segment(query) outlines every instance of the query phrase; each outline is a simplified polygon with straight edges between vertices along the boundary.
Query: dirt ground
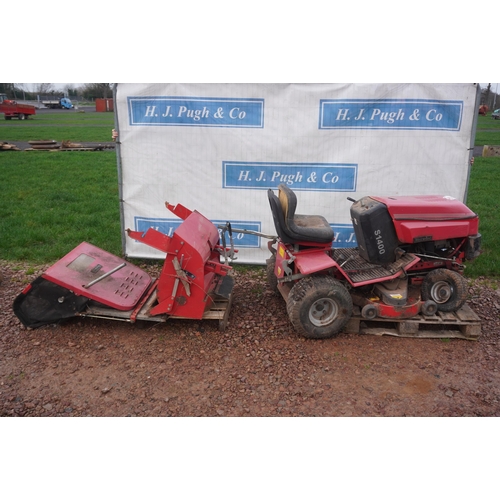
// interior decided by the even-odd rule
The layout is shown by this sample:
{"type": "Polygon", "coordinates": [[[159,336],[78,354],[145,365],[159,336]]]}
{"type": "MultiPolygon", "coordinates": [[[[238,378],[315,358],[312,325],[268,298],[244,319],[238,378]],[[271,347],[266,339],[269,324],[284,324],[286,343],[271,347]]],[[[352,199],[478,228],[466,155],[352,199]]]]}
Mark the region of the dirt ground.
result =
{"type": "Polygon", "coordinates": [[[219,332],[217,322],[173,320],[164,324],[148,323],[133,324],[86,318],[73,319],[59,325],[27,330],[12,313],[12,303],[17,294],[44,269],[25,266],[16,266],[0,261],[3,280],[0,284],[0,416],[277,416],[448,416],[500,416],[500,293],[497,289],[498,283],[484,280],[469,281],[469,305],[482,319],[482,333],[478,341],[454,339],[417,339],[343,333],[329,340],[307,340],[295,333],[288,320],[284,301],[268,290],[263,267],[236,272],[233,305],[226,332],[219,332]]]}

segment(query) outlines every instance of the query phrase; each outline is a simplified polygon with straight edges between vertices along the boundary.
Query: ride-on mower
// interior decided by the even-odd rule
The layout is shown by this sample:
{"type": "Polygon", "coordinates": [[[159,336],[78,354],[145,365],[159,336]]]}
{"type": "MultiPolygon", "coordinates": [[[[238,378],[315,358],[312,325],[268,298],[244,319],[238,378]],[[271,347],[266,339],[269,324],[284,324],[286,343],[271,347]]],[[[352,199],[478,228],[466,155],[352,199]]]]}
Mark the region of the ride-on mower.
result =
{"type": "Polygon", "coordinates": [[[463,274],[465,260],[471,260],[479,255],[481,236],[478,232],[478,216],[458,200],[448,196],[391,196],[387,197],[367,196],[353,202],[350,211],[358,248],[334,248],[334,232],[324,217],[316,215],[296,215],[297,199],[295,194],[285,183],[278,186],[278,196],[270,189],[268,195],[278,239],[267,244],[272,254],[267,261],[267,275],[270,286],[284,297],[290,320],[297,332],[308,338],[326,338],[335,335],[344,328],[351,317],[354,305],[360,306],[363,319],[386,318],[391,321],[422,315],[433,316],[438,311],[454,312],[462,307],[467,297],[467,284],[463,274]]]}

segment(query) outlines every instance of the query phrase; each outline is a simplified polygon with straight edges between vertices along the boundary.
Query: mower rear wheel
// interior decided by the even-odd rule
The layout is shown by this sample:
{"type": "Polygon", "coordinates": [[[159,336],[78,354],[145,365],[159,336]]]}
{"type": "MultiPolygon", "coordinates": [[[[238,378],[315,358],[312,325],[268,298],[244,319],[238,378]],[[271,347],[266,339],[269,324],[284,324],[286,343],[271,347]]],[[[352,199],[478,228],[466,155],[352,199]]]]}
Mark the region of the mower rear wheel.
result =
{"type": "Polygon", "coordinates": [[[329,338],[340,332],[348,322],[352,314],[353,305],[351,296],[345,287],[337,280],[329,276],[310,276],[299,280],[292,288],[287,299],[287,310],[290,320],[297,332],[307,338],[320,339],[329,338]]]}
{"type": "Polygon", "coordinates": [[[436,269],[427,274],[423,281],[421,291],[422,300],[426,301],[429,300],[434,301],[437,305],[437,309],[444,312],[452,312],[460,309],[466,300],[468,291],[467,282],[463,276],[456,272],[448,269],[436,269]]]}
{"type": "Polygon", "coordinates": [[[266,272],[267,282],[269,287],[275,295],[280,295],[278,288],[278,280],[275,274],[276,257],[273,255],[268,259],[266,261],[266,272]]]}

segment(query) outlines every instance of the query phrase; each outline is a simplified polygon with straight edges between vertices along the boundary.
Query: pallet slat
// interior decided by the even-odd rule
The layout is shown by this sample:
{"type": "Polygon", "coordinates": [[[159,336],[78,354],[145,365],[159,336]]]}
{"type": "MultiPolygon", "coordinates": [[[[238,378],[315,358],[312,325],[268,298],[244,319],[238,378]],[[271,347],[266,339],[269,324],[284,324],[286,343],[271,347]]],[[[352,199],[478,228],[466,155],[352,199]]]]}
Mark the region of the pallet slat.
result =
{"type": "Polygon", "coordinates": [[[438,312],[435,316],[427,317],[419,315],[413,318],[399,320],[379,318],[369,321],[361,317],[359,309],[355,309],[354,313],[344,330],[349,333],[357,333],[377,335],[388,335],[401,337],[424,338],[459,338],[469,340],[477,340],[481,334],[481,323],[479,318],[467,304],[455,312],[438,312]]]}

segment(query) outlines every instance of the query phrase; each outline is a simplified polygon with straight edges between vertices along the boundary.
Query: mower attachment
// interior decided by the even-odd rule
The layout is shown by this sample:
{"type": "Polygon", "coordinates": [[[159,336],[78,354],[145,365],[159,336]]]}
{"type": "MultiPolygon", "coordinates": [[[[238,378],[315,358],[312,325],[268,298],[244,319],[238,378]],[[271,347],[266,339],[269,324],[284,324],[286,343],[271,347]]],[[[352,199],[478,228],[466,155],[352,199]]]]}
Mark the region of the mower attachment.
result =
{"type": "Polygon", "coordinates": [[[25,326],[34,328],[74,316],[84,310],[90,300],[122,311],[131,309],[135,306],[151,283],[151,277],[139,268],[105,251],[87,243],[83,242],[48,269],[19,295],[14,301],[14,311],[25,326]]]}
{"type": "Polygon", "coordinates": [[[166,257],[157,288],[158,303],[151,311],[151,316],[165,314],[197,319],[202,319],[205,310],[210,307],[213,302],[212,294],[221,288],[232,289],[234,280],[227,274],[233,269],[228,265],[222,264],[220,258],[219,232],[215,225],[198,212],[189,210],[179,204],[175,206],[166,203],[167,209],[185,220],[170,237],[163,234],[151,228],[145,233],[127,230],[129,236],[156,248],[166,253],[166,257]]]}
{"type": "Polygon", "coordinates": [[[134,322],[138,319],[162,322],[169,318],[206,319],[219,319],[222,329],[227,322],[234,283],[229,273],[233,269],[220,261],[221,254],[228,250],[219,246],[219,232],[212,222],[196,211],[191,211],[179,204],[175,206],[166,203],[167,209],[185,220],[170,237],[151,228],[145,233],[127,230],[129,236],[164,252],[166,256],[160,278],[154,281],[146,272],[124,260],[85,242],[81,244],[52,266],[31,284],[14,301],[14,312],[25,326],[34,328],[75,316],[86,316],[121,320],[134,322]]]}

